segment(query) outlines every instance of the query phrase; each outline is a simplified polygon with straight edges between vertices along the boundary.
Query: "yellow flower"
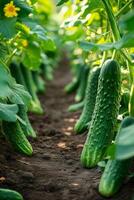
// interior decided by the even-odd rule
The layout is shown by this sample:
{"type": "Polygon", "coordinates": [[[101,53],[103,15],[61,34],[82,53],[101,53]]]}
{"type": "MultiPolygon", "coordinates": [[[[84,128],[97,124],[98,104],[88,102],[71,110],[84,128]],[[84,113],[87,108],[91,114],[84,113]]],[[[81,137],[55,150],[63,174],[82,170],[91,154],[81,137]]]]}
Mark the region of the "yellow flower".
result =
{"type": "Polygon", "coordinates": [[[11,1],[11,2],[5,5],[4,9],[4,13],[6,17],[16,17],[18,15],[17,11],[20,11],[20,8],[16,7],[15,6],[13,3],[13,1],[11,1]]]}
{"type": "Polygon", "coordinates": [[[28,41],[25,39],[22,40],[22,45],[23,47],[27,47],[28,45],[28,41]]]}

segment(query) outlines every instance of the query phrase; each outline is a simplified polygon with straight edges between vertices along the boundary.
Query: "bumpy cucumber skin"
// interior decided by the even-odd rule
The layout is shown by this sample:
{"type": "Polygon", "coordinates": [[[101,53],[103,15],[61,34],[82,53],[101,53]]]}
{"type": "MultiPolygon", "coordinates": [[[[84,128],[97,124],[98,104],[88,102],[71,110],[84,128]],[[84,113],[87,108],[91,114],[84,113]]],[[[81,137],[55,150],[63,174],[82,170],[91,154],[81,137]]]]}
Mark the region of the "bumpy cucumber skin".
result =
{"type": "Polygon", "coordinates": [[[89,72],[89,67],[84,67],[83,65],[83,73],[81,74],[81,78],[79,86],[77,90],[76,96],[75,97],[75,101],[78,102],[82,101],[84,99],[86,91],[85,93],[87,85],[87,81],[89,72]]]}
{"type": "Polygon", "coordinates": [[[23,200],[23,199],[22,195],[17,192],[13,190],[5,189],[0,189],[0,200],[23,200]]]}
{"type": "MultiPolygon", "coordinates": [[[[99,193],[104,196],[106,197],[110,197],[112,196],[118,191],[122,184],[124,179],[128,174],[128,171],[131,164],[132,159],[129,159],[121,161],[119,160],[109,160],[106,165],[105,169],[101,178],[99,186],[99,193]]],[[[133,124],[134,124],[134,118],[130,117],[126,117],[122,122],[116,138],[117,138],[122,128],[125,128],[133,124]]]]}
{"type": "Polygon", "coordinates": [[[31,145],[24,134],[18,121],[14,122],[15,123],[7,122],[3,121],[2,126],[3,126],[3,130],[7,139],[11,144],[14,149],[15,150],[20,153],[24,154],[28,156],[31,156],[33,152],[32,146],[31,145]]]}
{"type": "Polygon", "coordinates": [[[72,105],[70,107],[69,105],[68,111],[70,112],[74,112],[80,110],[84,107],[84,100],[80,102],[72,105]]]}
{"type": "Polygon", "coordinates": [[[22,124],[20,124],[23,131],[26,136],[27,137],[31,137],[36,138],[36,136],[37,138],[36,133],[32,127],[27,114],[26,109],[24,105],[19,105],[19,111],[18,115],[25,121],[26,125],[26,126],[22,124]]]}
{"type": "Polygon", "coordinates": [[[86,88],[85,102],[83,110],[81,115],[74,128],[74,129],[76,133],[76,134],[80,134],[84,132],[88,128],[87,124],[91,121],[93,112],[94,110],[95,104],[97,93],[98,84],[98,80],[100,72],[100,68],[94,68],[90,73],[88,78],[87,89],[86,88]]]}
{"type": "Polygon", "coordinates": [[[98,85],[97,95],[96,100],[95,107],[90,125],[89,131],[87,137],[81,156],[81,162],[84,167],[88,168],[95,167],[97,164],[103,157],[108,146],[111,142],[114,134],[114,130],[116,125],[119,108],[120,102],[121,79],[121,77],[120,68],[117,62],[113,60],[107,60],[103,65],[100,73],[98,85]]]}

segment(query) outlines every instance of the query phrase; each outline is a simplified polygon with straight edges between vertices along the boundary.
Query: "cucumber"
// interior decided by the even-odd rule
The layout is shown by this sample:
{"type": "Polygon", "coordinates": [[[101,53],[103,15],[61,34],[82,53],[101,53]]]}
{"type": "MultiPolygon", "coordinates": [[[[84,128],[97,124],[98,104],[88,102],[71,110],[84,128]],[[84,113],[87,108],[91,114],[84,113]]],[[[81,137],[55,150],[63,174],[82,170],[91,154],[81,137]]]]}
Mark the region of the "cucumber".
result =
{"type": "Polygon", "coordinates": [[[3,121],[2,124],[3,130],[5,135],[7,139],[10,143],[11,145],[14,149],[14,150],[18,152],[26,155],[31,156],[33,152],[32,146],[31,145],[24,134],[18,121],[14,122],[9,122],[3,121]]]}
{"type": "Polygon", "coordinates": [[[41,65],[43,73],[43,76],[45,80],[52,81],[53,79],[53,70],[52,66],[48,63],[44,64],[41,65]]]}
{"type": "Polygon", "coordinates": [[[23,200],[23,198],[21,194],[13,190],[6,189],[2,189],[1,187],[0,192],[0,200],[23,200]]]}
{"type": "Polygon", "coordinates": [[[83,66],[83,72],[81,73],[81,77],[80,81],[79,86],[76,93],[75,100],[77,102],[82,101],[84,99],[86,90],[87,82],[89,71],[89,67],[87,67],[83,66]]]}
{"type": "Polygon", "coordinates": [[[65,86],[64,91],[68,94],[72,93],[72,92],[76,91],[79,86],[80,83],[81,75],[83,72],[83,66],[78,65],[77,67],[76,76],[72,79],[72,83],[71,81],[68,85],[65,86]]]}
{"type": "Polygon", "coordinates": [[[36,133],[32,127],[28,117],[27,112],[25,106],[26,105],[19,105],[19,112],[18,113],[19,117],[25,121],[26,125],[22,124],[23,123],[20,124],[23,131],[26,136],[27,137],[31,137],[36,138],[36,133]]]}
{"type": "Polygon", "coordinates": [[[46,92],[45,91],[45,83],[43,79],[42,79],[40,75],[37,71],[33,71],[32,74],[33,78],[36,88],[37,92],[42,93],[46,92]]]}
{"type": "Polygon", "coordinates": [[[25,66],[21,65],[22,72],[25,80],[26,85],[27,85],[28,90],[32,97],[32,100],[30,104],[30,108],[29,108],[31,112],[33,112],[39,114],[43,114],[43,107],[42,109],[40,101],[36,93],[36,90],[34,82],[32,76],[32,72],[24,67],[25,66]]]}
{"type": "Polygon", "coordinates": [[[74,112],[80,110],[84,107],[84,100],[80,102],[72,105],[70,107],[69,105],[68,111],[70,112],[74,112]]]}
{"type": "Polygon", "coordinates": [[[98,67],[94,68],[93,69],[90,73],[88,79],[87,87],[86,89],[85,102],[83,110],[81,115],[79,119],[75,125],[74,129],[77,134],[83,133],[88,128],[87,124],[91,121],[93,112],[94,110],[95,104],[97,93],[98,84],[98,80],[100,72],[100,68],[96,68],[98,67]]]}
{"type": "MultiPolygon", "coordinates": [[[[106,165],[105,169],[101,178],[99,186],[99,190],[100,194],[106,197],[110,197],[112,196],[118,191],[122,184],[125,178],[128,174],[129,169],[132,161],[132,159],[129,159],[125,160],[109,160],[106,165]]],[[[126,117],[122,122],[119,130],[117,136],[118,138],[118,134],[120,134],[121,129],[125,128],[133,124],[134,124],[134,118],[130,117],[126,117]]],[[[116,141],[116,139],[115,138],[115,143],[116,141]]]]}
{"type": "Polygon", "coordinates": [[[28,91],[25,81],[24,76],[23,78],[23,74],[21,70],[21,66],[14,63],[11,63],[10,68],[12,76],[15,78],[16,82],[24,86],[27,91],[28,91]]]}
{"type": "Polygon", "coordinates": [[[81,162],[84,167],[89,168],[96,166],[99,161],[103,158],[106,150],[108,146],[111,142],[113,138],[116,126],[120,103],[121,83],[121,76],[120,67],[116,61],[114,60],[107,60],[102,66],[99,78],[97,94],[94,112],[93,113],[92,119],[90,123],[90,126],[86,141],[82,151],[81,158],[81,162]]]}

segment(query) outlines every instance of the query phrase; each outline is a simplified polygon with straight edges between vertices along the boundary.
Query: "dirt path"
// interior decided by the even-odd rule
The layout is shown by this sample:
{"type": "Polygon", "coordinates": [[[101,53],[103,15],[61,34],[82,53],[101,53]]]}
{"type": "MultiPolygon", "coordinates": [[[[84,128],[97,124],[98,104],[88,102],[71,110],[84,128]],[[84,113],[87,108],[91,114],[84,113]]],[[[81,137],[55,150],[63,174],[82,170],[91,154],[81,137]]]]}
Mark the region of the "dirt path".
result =
{"type": "MultiPolygon", "coordinates": [[[[1,141],[0,158],[0,177],[4,177],[5,179],[0,178],[0,187],[6,187],[18,190],[23,194],[26,200],[102,200],[106,198],[100,197],[97,191],[97,186],[99,181],[100,173],[98,168],[89,170],[83,169],[80,164],[79,159],[81,150],[85,139],[85,135],[79,136],[75,136],[73,132],[73,127],[75,122],[79,115],[79,113],[69,113],[66,111],[68,106],[73,103],[73,95],[67,96],[63,91],[64,86],[70,79],[70,75],[67,68],[62,65],[55,73],[55,79],[50,83],[48,85],[46,94],[40,96],[41,101],[45,111],[45,116],[39,116],[31,115],[30,118],[34,128],[37,130],[38,134],[37,140],[32,142],[34,149],[34,155],[30,158],[18,155],[13,153],[3,140],[1,141]]],[[[121,191],[114,197],[109,200],[130,200],[130,196],[134,193],[134,182],[132,181],[125,185],[121,191]]]]}

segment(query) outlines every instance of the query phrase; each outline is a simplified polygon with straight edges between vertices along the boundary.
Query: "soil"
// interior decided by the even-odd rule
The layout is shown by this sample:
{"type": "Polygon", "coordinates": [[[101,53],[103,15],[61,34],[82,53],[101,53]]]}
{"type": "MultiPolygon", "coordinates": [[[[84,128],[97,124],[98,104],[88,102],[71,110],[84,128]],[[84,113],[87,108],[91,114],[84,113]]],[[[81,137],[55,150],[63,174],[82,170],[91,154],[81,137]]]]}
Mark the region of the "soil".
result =
{"type": "MultiPolygon", "coordinates": [[[[45,114],[41,116],[39,115],[30,114],[30,119],[34,128],[38,134],[38,138],[35,140],[31,140],[34,149],[34,153],[32,157],[28,157],[16,154],[8,145],[7,142],[1,139],[0,154],[0,187],[14,189],[18,191],[23,195],[25,200],[102,200],[106,199],[99,195],[97,190],[101,172],[98,167],[93,169],[88,170],[83,168],[82,167],[79,160],[81,151],[87,134],[76,136],[73,131],[73,127],[81,112],[69,113],[67,110],[68,106],[74,103],[74,95],[68,95],[64,93],[63,88],[71,79],[69,71],[68,62],[65,61],[60,63],[60,67],[56,70],[53,81],[47,84],[47,90],[45,94],[40,95],[40,99],[44,108],[45,114]]],[[[108,200],[131,200],[132,194],[134,194],[134,180],[132,179],[126,182],[125,182],[118,194],[108,200]]]]}

